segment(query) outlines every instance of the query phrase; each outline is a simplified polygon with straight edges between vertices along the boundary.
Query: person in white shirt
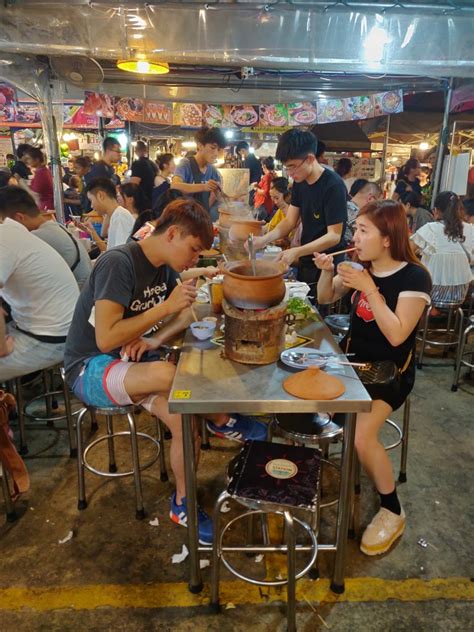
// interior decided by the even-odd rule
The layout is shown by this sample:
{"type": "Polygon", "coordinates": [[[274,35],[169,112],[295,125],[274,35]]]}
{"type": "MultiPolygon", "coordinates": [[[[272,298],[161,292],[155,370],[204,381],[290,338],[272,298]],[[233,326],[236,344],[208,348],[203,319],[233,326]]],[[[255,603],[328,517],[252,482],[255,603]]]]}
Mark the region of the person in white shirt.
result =
{"type": "Polygon", "coordinates": [[[421,262],[429,271],[433,280],[432,299],[433,303],[454,303],[461,304],[465,299],[473,278],[471,267],[474,260],[474,225],[463,222],[462,204],[458,195],[451,191],[445,191],[438,194],[434,202],[433,214],[436,221],[425,223],[411,238],[421,256],[421,262]]]}
{"type": "Polygon", "coordinates": [[[117,201],[115,185],[107,178],[94,178],[88,184],[86,190],[87,196],[91,203],[93,211],[103,217],[109,217],[108,238],[106,242],[99,236],[91,222],[88,221],[78,226],[83,230],[87,231],[95,242],[101,252],[126,243],[132,232],[135,220],[132,214],[125,208],[119,205],[117,201]]]}
{"type": "MultiPolygon", "coordinates": [[[[62,362],[66,338],[79,294],[78,286],[73,274],[64,260],[52,247],[28,231],[26,227],[7,217],[0,225],[0,295],[11,308],[12,322],[5,324],[4,312],[0,309],[0,383],[62,362]]],[[[0,195],[0,216],[5,203],[3,191],[0,195]]]]}
{"type": "Polygon", "coordinates": [[[0,220],[8,218],[15,220],[24,226],[35,235],[48,244],[61,255],[74,275],[80,290],[92,271],[92,263],[83,244],[78,240],[62,225],[57,222],[50,213],[41,213],[32,196],[26,191],[18,186],[8,186],[1,191],[2,203],[0,214],[0,220]]]}

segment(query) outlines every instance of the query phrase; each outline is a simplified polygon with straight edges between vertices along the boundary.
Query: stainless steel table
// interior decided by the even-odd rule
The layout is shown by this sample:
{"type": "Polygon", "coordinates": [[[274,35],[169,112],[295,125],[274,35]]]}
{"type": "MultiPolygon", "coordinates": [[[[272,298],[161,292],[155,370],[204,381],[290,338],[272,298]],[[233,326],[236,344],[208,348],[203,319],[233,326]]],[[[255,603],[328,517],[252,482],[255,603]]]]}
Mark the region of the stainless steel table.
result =
{"type": "MultiPolygon", "coordinates": [[[[358,412],[370,412],[372,403],[370,397],[351,366],[340,366],[330,371],[341,378],[347,388],[344,395],[333,401],[300,400],[284,392],[282,381],[290,374],[279,362],[264,366],[238,364],[223,357],[223,348],[208,341],[198,342],[188,330],[186,335],[169,399],[170,412],[183,414],[183,437],[188,518],[188,527],[190,562],[190,591],[197,594],[203,587],[199,563],[199,551],[210,551],[212,547],[200,547],[198,543],[197,520],[196,475],[193,435],[193,415],[205,413],[294,413],[315,412],[346,413],[342,452],[340,489],[336,529],[336,541],[334,545],[322,545],[321,549],[335,551],[335,561],[331,587],[334,592],[342,593],[344,589],[344,571],[348,528],[350,513],[351,482],[356,416],[358,412]]],[[[306,322],[305,326],[299,329],[300,333],[315,340],[307,345],[325,352],[332,351],[340,352],[331,333],[323,322],[306,322]]]]}

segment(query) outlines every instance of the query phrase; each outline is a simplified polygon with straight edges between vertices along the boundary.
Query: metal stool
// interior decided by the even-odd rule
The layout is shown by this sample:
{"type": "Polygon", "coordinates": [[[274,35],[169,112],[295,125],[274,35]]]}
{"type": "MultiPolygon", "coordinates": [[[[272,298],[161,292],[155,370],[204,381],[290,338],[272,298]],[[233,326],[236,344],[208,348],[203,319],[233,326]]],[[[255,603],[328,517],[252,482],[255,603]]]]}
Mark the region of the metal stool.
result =
{"type": "Polygon", "coordinates": [[[450,347],[454,347],[458,348],[462,331],[464,317],[461,304],[457,303],[433,303],[425,311],[423,323],[423,327],[419,329],[416,338],[421,344],[417,365],[417,369],[422,369],[423,359],[426,346],[443,347],[446,355],[450,347]],[[433,329],[429,329],[429,319],[433,308],[444,310],[448,310],[448,319],[446,328],[433,329]],[[437,332],[446,336],[444,341],[435,340],[427,337],[429,332],[437,332]],[[451,328],[453,312],[455,316],[453,330],[451,328]]]}
{"type": "Polygon", "coordinates": [[[80,409],[72,411],[71,407],[69,390],[64,377],[64,369],[62,365],[58,364],[43,370],[42,373],[44,392],[25,403],[23,397],[21,377],[14,380],[17,403],[18,424],[20,441],[19,452],[22,455],[28,455],[28,448],[26,438],[25,417],[28,417],[34,421],[42,421],[46,422],[48,426],[54,426],[54,422],[66,420],[70,449],[70,456],[73,457],[77,456],[77,450],[74,433],[74,426],[73,417],[79,413],[80,409]],[[35,402],[43,399],[45,400],[46,416],[41,416],[35,415],[28,412],[29,407],[35,402]],[[54,414],[54,410],[58,408],[57,399],[58,395],[63,397],[64,401],[65,414],[54,414]],[[54,371],[59,369],[62,386],[61,390],[54,390],[54,371]]]}
{"type": "Polygon", "coordinates": [[[163,447],[164,443],[161,421],[156,418],[158,440],[148,434],[137,431],[134,416],[134,405],[121,407],[110,407],[102,408],[89,406],[84,408],[79,412],[76,429],[78,453],[77,465],[78,469],[78,510],[84,510],[87,506],[85,487],[85,468],[98,476],[109,478],[119,478],[133,475],[135,487],[136,505],[136,519],[143,519],[145,515],[140,472],[150,467],[160,458],[160,477],[162,481],[168,480],[163,447]],[[107,433],[99,437],[84,448],[82,434],[82,424],[85,414],[89,411],[105,416],[107,433]],[[132,469],[125,472],[118,472],[116,463],[114,439],[119,436],[130,436],[132,463],[132,469]],[[107,440],[109,457],[109,471],[107,472],[94,468],[87,459],[89,453],[96,445],[107,440]],[[156,455],[145,464],[140,465],[138,445],[138,436],[151,441],[157,449],[156,455]],[[113,416],[126,416],[130,430],[117,432],[113,430],[113,416]]]}
{"type": "Polygon", "coordinates": [[[11,496],[9,484],[6,470],[4,470],[2,465],[0,461],[0,475],[3,495],[5,506],[6,516],[7,522],[15,522],[18,517],[15,510],[13,502],[11,496]]]}
{"type": "Polygon", "coordinates": [[[292,632],[296,630],[296,581],[309,571],[316,561],[318,549],[316,525],[319,499],[320,465],[320,450],[258,441],[249,441],[243,447],[236,461],[228,487],[219,497],[215,506],[211,598],[211,607],[215,612],[219,612],[219,567],[221,561],[232,574],[246,582],[261,586],[287,586],[287,608],[288,630],[292,632]],[[256,515],[266,516],[271,515],[284,516],[285,544],[273,545],[264,538],[263,545],[224,546],[223,540],[227,531],[238,522],[256,515]],[[262,553],[282,552],[287,554],[287,579],[261,580],[245,575],[234,567],[224,555],[229,552],[262,553]],[[235,499],[246,511],[230,521],[222,529],[221,524],[221,507],[225,501],[235,499]],[[296,568],[296,552],[310,552],[310,559],[299,573],[296,568]],[[309,536],[310,544],[296,544],[295,523],[309,536]],[[295,510],[310,512],[311,525],[294,515],[295,510]],[[305,477],[297,481],[298,472],[305,477]],[[254,475],[259,472],[257,481],[254,475]],[[279,481],[277,486],[272,480],[279,481]]]}
{"type": "Polygon", "coordinates": [[[461,331],[461,338],[459,342],[456,360],[454,381],[451,390],[455,393],[458,389],[458,385],[461,367],[462,365],[469,367],[469,372],[474,366],[474,351],[465,351],[466,345],[467,345],[470,332],[474,329],[474,314],[469,317],[468,325],[462,333],[461,331]],[[464,356],[469,354],[471,355],[471,363],[463,359],[464,356]]]}

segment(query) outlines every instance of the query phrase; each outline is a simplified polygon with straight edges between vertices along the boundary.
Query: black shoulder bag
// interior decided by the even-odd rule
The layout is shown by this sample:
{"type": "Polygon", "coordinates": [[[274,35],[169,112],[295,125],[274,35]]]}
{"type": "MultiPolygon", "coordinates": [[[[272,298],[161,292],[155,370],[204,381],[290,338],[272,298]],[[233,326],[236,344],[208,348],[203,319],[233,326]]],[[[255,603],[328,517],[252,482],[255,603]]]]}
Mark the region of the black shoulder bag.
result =
{"type": "MultiPolygon", "coordinates": [[[[364,385],[378,385],[383,386],[394,385],[397,379],[406,371],[410,364],[412,357],[413,351],[410,351],[406,361],[402,368],[399,368],[394,361],[388,360],[372,361],[365,363],[365,367],[353,367],[359,378],[364,385]]],[[[345,350],[346,355],[349,351],[352,332],[352,326],[353,320],[361,292],[357,291],[354,296],[354,300],[351,307],[349,329],[346,339],[345,350]]]]}
{"type": "Polygon", "coordinates": [[[76,239],[72,236],[66,228],[61,225],[62,224],[57,223],[57,224],[68,236],[72,241],[74,245],[76,254],[76,257],[74,262],[71,267],[70,265],[70,269],[73,273],[80,261],[80,253],[79,246],[76,239]]]}

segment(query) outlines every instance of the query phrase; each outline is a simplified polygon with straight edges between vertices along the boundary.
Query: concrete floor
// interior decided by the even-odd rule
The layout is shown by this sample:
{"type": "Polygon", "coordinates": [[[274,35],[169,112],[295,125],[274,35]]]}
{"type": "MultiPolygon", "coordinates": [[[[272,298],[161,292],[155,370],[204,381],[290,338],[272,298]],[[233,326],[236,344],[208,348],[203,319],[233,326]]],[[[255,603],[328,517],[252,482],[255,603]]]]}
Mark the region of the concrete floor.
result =
{"type": "MultiPolygon", "coordinates": [[[[170,522],[168,514],[172,483],[160,483],[158,464],[143,474],[147,519],[135,521],[133,485],[131,479],[110,482],[87,475],[88,508],[80,513],[76,506],[76,461],[68,457],[67,432],[32,423],[28,429],[30,455],[26,462],[31,475],[31,492],[16,504],[20,518],[16,523],[0,525],[0,632],[79,631],[240,631],[250,626],[256,631],[285,631],[284,591],[253,588],[222,571],[222,604],[236,605],[217,616],[207,612],[209,567],[202,572],[206,586],[202,595],[191,595],[187,590],[187,563],[171,565],[171,555],[180,552],[187,533],[170,522]],[[71,530],[74,536],[65,544],[58,544],[71,530]],[[160,527],[149,525],[158,516],[160,527]]],[[[427,357],[428,365],[418,373],[412,404],[407,484],[400,485],[400,496],[408,517],[407,529],[400,543],[388,554],[380,558],[368,558],[359,552],[357,540],[349,541],[345,595],[335,596],[328,588],[333,554],[320,554],[321,580],[299,582],[298,629],[302,631],[326,630],[349,631],[468,631],[474,628],[474,591],[469,579],[472,574],[472,441],[473,380],[463,379],[457,394],[450,391],[453,368],[444,361],[427,357]],[[426,549],[416,544],[421,537],[430,543],[426,549]]],[[[225,466],[238,445],[214,439],[211,451],[203,453],[199,477],[199,492],[202,505],[208,510],[224,484],[225,466]]],[[[371,517],[378,501],[367,478],[362,478],[362,493],[356,507],[358,534],[371,517]]],[[[331,533],[336,512],[330,510],[323,516],[322,537],[331,533]]],[[[261,577],[265,572],[265,564],[246,558],[243,564],[261,577]]],[[[144,412],[138,417],[140,428],[153,428],[144,412]]],[[[391,452],[396,473],[399,465],[399,450],[391,452]]],[[[282,560],[268,560],[268,564],[278,569],[282,560]]]]}

